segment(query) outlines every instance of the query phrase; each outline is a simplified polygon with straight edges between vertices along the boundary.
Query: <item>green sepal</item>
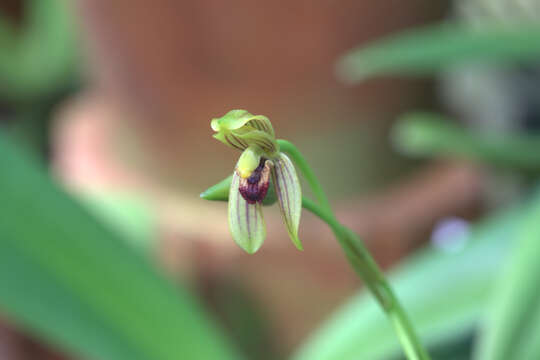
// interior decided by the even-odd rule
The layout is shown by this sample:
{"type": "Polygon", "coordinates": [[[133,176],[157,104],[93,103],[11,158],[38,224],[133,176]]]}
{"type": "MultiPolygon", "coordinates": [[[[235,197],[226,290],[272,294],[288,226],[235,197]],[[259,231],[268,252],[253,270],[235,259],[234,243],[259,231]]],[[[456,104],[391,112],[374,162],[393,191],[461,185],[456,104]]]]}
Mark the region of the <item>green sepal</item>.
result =
{"type": "Polygon", "coordinates": [[[213,137],[230,147],[242,150],[255,145],[261,148],[269,157],[273,157],[280,148],[276,141],[273,128],[269,119],[262,115],[254,115],[244,110],[230,110],[227,114],[220,118],[216,118],[212,119],[211,124],[212,129],[217,133],[213,137]]]}
{"type": "Polygon", "coordinates": [[[203,199],[211,201],[228,201],[229,197],[229,192],[232,179],[232,174],[218,183],[210,187],[206,190],[201,193],[200,196],[203,199]]]}
{"type": "Polygon", "coordinates": [[[298,235],[298,230],[302,207],[302,196],[300,183],[296,171],[292,162],[285,154],[280,153],[278,158],[273,160],[274,166],[272,173],[272,179],[274,183],[275,190],[282,217],[290,237],[295,246],[300,250],[304,250],[298,235]]]}
{"type": "Polygon", "coordinates": [[[240,176],[235,172],[232,177],[228,205],[228,215],[229,229],[234,240],[242,249],[251,254],[255,253],[260,247],[264,241],[266,236],[266,230],[262,212],[262,205],[258,202],[254,204],[249,204],[239,192],[240,176]]]}
{"type": "Polygon", "coordinates": [[[246,126],[266,132],[273,137],[275,136],[273,128],[270,121],[266,116],[260,115],[254,115],[245,110],[232,110],[220,118],[216,118],[212,119],[211,124],[212,129],[217,132],[226,131],[232,131],[236,130],[240,133],[247,130],[241,128],[246,126]]]}
{"type": "Polygon", "coordinates": [[[263,131],[257,130],[253,130],[242,134],[235,134],[235,138],[240,140],[242,142],[246,143],[250,146],[257,146],[261,148],[269,157],[273,157],[279,149],[279,147],[274,137],[263,131]]]}

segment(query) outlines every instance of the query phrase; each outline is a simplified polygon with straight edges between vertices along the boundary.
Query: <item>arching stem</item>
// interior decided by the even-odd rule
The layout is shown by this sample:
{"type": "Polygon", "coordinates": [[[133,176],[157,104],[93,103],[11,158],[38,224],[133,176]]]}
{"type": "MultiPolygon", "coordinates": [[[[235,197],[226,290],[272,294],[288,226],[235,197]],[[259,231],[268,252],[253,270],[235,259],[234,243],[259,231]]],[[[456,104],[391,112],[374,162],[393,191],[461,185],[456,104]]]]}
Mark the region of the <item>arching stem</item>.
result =
{"type": "Polygon", "coordinates": [[[430,360],[429,355],[420,342],[412,325],[404,309],[395,295],[383,273],[357,234],[340,223],[335,216],[328,200],[320,184],[300,151],[290,142],[283,140],[278,140],[281,151],[289,155],[309,184],[317,200],[318,204],[307,198],[303,198],[303,207],[311,212],[328,224],[343,249],[348,260],[352,267],[363,280],[391,321],[400,342],[406,355],[409,360],[430,360]]]}

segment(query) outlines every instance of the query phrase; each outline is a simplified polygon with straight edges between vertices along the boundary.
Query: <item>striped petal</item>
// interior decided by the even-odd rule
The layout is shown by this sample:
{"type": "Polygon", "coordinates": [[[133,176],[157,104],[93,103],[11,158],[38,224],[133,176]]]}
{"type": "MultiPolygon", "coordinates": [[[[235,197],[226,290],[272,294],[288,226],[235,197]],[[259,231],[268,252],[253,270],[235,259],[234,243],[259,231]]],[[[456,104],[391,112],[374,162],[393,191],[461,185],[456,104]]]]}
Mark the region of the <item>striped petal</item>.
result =
{"type": "Polygon", "coordinates": [[[280,152],[278,159],[274,160],[274,167],[272,173],[275,190],[283,219],[288,231],[290,237],[292,241],[299,250],[304,250],[298,236],[298,230],[301,213],[302,203],[302,199],[300,183],[293,164],[289,158],[284,154],[280,152]]]}
{"type": "Polygon", "coordinates": [[[232,110],[220,118],[214,118],[211,122],[211,128],[215,131],[214,138],[229,146],[240,150],[244,150],[250,146],[258,146],[270,156],[274,156],[279,147],[276,141],[273,128],[269,119],[262,115],[254,115],[244,110],[232,110]]]}
{"type": "Polygon", "coordinates": [[[217,132],[225,130],[231,131],[235,130],[239,130],[247,125],[253,129],[262,131],[267,133],[274,138],[274,131],[270,121],[266,116],[260,115],[254,115],[244,110],[237,109],[239,110],[232,110],[220,118],[212,119],[211,124],[212,129],[217,132]]]}
{"type": "Polygon", "coordinates": [[[231,132],[229,131],[222,131],[224,132],[220,132],[213,135],[214,138],[231,147],[242,151],[246,149],[249,146],[248,143],[243,140],[239,138],[231,132]]]}
{"type": "Polygon", "coordinates": [[[262,211],[262,206],[260,202],[249,204],[241,195],[239,191],[240,181],[240,177],[236,170],[233,175],[229,194],[228,211],[228,218],[230,231],[236,243],[247,252],[251,254],[256,252],[265,240],[266,232],[262,211]]]}
{"type": "Polygon", "coordinates": [[[251,131],[243,134],[237,134],[233,132],[231,133],[234,138],[241,142],[251,145],[255,145],[261,148],[265,152],[269,154],[273,154],[277,152],[278,146],[273,137],[267,133],[262,131],[256,130],[251,131]]]}

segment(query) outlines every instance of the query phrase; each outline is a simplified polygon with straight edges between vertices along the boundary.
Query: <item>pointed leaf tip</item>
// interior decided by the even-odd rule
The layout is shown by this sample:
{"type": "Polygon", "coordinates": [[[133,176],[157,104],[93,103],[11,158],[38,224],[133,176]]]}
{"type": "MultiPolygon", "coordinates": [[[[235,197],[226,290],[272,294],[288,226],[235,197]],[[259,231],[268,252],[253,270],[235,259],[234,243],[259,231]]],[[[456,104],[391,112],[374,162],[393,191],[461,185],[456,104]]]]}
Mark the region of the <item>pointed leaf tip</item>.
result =
{"type": "Polygon", "coordinates": [[[300,220],[302,205],[302,197],[300,183],[292,161],[284,154],[280,152],[278,160],[274,160],[274,167],[272,172],[275,189],[283,220],[286,226],[290,237],[293,243],[299,250],[304,250],[298,235],[298,229],[300,220]]]}
{"type": "Polygon", "coordinates": [[[200,195],[200,197],[206,200],[215,201],[227,201],[229,196],[229,191],[232,179],[232,175],[223,180],[204,191],[200,195]]]}
{"type": "Polygon", "coordinates": [[[254,204],[250,204],[241,196],[239,191],[240,177],[235,170],[232,178],[232,182],[230,188],[229,196],[228,213],[229,227],[234,240],[240,247],[250,254],[255,253],[260,247],[264,241],[266,236],[266,231],[262,211],[262,205],[258,202],[254,204]]]}

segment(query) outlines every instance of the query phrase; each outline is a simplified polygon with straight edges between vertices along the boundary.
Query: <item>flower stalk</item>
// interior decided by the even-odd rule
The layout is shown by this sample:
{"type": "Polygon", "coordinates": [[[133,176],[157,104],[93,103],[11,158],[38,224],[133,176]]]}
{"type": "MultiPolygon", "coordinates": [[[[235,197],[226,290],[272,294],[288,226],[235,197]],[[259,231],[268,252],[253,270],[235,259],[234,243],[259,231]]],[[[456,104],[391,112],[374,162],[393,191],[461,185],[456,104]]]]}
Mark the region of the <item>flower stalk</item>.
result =
{"type": "Polygon", "coordinates": [[[360,239],[354,232],[338,222],[333,213],[324,209],[313,201],[304,197],[302,201],[302,207],[311,212],[329,225],[342,248],[352,268],[360,276],[390,320],[406,355],[409,360],[429,360],[430,358],[427,352],[423,347],[404,309],[397,298],[385,277],[384,274],[360,239]]]}

